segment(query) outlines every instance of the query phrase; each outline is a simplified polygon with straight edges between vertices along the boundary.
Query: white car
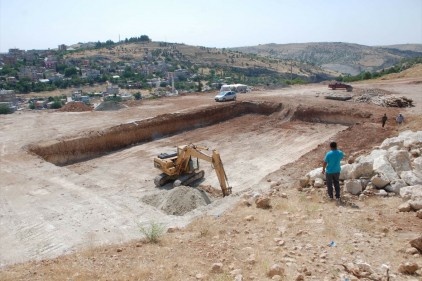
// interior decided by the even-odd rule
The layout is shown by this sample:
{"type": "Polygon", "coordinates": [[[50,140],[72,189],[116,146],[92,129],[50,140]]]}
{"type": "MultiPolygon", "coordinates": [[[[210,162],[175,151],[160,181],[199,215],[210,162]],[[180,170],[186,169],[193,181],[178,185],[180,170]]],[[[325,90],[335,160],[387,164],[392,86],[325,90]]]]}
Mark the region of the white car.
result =
{"type": "Polygon", "coordinates": [[[215,101],[219,102],[220,101],[228,101],[232,100],[235,101],[236,99],[236,92],[232,91],[224,91],[215,96],[215,101]]]}

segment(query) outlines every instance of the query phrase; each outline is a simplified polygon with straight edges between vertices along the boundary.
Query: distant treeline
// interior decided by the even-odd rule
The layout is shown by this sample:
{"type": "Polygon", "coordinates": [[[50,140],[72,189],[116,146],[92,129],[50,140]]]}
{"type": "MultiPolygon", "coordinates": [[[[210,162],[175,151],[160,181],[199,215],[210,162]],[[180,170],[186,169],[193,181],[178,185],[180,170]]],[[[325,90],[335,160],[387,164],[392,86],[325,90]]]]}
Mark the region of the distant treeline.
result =
{"type": "Polygon", "coordinates": [[[337,77],[336,80],[342,82],[351,82],[378,78],[388,74],[394,73],[398,73],[412,67],[413,66],[422,63],[422,57],[417,57],[415,58],[403,59],[401,62],[391,67],[386,69],[382,69],[381,71],[373,72],[366,71],[354,76],[350,75],[337,77]]]}
{"type": "MultiPolygon", "coordinates": [[[[124,39],[124,43],[144,42],[151,42],[151,39],[146,35],[142,35],[139,37],[130,37],[129,39],[127,38],[124,39]]],[[[96,50],[97,49],[101,48],[114,46],[116,44],[122,42],[119,42],[115,43],[115,42],[111,40],[107,40],[106,42],[102,42],[98,41],[95,45],[96,50]]]]}

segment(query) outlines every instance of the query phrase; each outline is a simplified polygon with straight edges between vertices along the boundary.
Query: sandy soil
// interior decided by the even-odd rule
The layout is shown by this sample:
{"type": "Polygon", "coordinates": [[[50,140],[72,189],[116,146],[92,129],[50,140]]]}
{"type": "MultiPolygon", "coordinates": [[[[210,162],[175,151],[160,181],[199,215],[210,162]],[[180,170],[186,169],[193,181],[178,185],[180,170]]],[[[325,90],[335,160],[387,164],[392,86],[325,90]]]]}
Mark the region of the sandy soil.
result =
{"type": "MultiPolygon", "coordinates": [[[[387,89],[414,99],[417,106],[409,109],[381,108],[373,105],[327,100],[323,96],[329,92],[326,85],[310,85],[274,90],[262,90],[239,95],[238,101],[265,101],[282,103],[293,112],[299,108],[310,108],[324,112],[334,109],[344,111],[346,115],[353,111],[370,112],[371,116],[351,126],[336,124],[291,120],[292,114],[287,111],[284,115],[274,114],[270,116],[248,114],[213,125],[183,132],[176,135],[133,146],[86,161],[60,167],[27,152],[27,145],[80,136],[93,131],[149,118],[166,113],[183,112],[215,105],[213,98],[215,93],[198,94],[144,101],[140,104],[117,111],[85,112],[23,111],[0,117],[0,176],[1,180],[0,195],[0,266],[49,258],[99,245],[124,242],[140,238],[139,226],[159,222],[167,227],[184,227],[194,219],[205,215],[220,216],[234,207],[243,194],[250,191],[268,191],[276,179],[282,187],[290,187],[310,169],[318,166],[328,141],[336,139],[347,154],[363,153],[386,138],[411,127],[395,128],[393,118],[400,110],[411,121],[418,118],[422,111],[422,94],[420,88],[420,78],[356,84],[355,87],[387,89]],[[198,207],[182,216],[169,215],[143,198],[154,196],[165,196],[170,190],[154,188],[153,178],[159,173],[153,166],[152,160],[158,153],[172,151],[176,145],[189,143],[201,144],[219,150],[234,194],[224,198],[213,198],[211,204],[198,207]],[[391,117],[388,121],[386,130],[381,129],[379,119],[385,112],[391,117]]],[[[206,174],[202,185],[218,188],[217,178],[209,163],[200,162],[206,174]]]]}

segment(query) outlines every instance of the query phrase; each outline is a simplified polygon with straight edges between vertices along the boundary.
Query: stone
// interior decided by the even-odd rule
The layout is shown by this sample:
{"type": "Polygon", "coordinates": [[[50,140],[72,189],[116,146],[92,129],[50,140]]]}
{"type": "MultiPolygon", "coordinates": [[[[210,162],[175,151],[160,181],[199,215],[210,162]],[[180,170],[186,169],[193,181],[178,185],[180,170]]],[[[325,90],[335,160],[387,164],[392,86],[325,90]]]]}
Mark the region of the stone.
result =
{"type": "Polygon", "coordinates": [[[272,277],[276,275],[283,276],[285,271],[283,267],[279,264],[273,264],[270,268],[268,272],[267,273],[268,277],[272,278],[272,277]]]}
{"type": "Polygon", "coordinates": [[[379,175],[382,178],[389,181],[390,182],[399,178],[398,174],[397,174],[392,166],[388,160],[387,155],[383,155],[374,159],[373,168],[375,173],[379,175]]]}
{"type": "Polygon", "coordinates": [[[403,171],[402,173],[401,171],[400,178],[403,179],[409,186],[418,185],[422,185],[422,179],[420,176],[416,174],[412,171],[403,171]]]}
{"type": "Polygon", "coordinates": [[[389,153],[388,158],[389,161],[396,173],[399,174],[404,171],[410,171],[411,169],[411,164],[409,154],[407,150],[396,150],[398,151],[393,151],[389,153]]]}
{"type": "Polygon", "coordinates": [[[422,198],[422,185],[413,185],[415,186],[410,186],[402,187],[400,190],[400,195],[403,199],[407,200],[417,198],[422,198]]]}
{"type": "Polygon", "coordinates": [[[271,208],[270,202],[270,198],[267,196],[259,196],[255,201],[255,203],[257,208],[267,209],[271,208]]]}
{"type": "Polygon", "coordinates": [[[407,202],[409,203],[411,208],[415,211],[422,210],[422,198],[414,198],[416,199],[412,199],[407,202]]]}
{"type": "Polygon", "coordinates": [[[378,190],[380,191],[375,195],[379,196],[384,197],[388,196],[388,194],[385,190],[381,189],[382,190],[378,190]]]}
{"type": "Polygon", "coordinates": [[[303,188],[305,188],[309,186],[310,184],[310,180],[309,176],[305,176],[299,179],[299,185],[303,188]]]}
{"type": "Polygon", "coordinates": [[[245,217],[244,220],[248,221],[252,221],[256,218],[252,215],[249,215],[245,217]]]}
{"type": "Polygon", "coordinates": [[[371,162],[363,162],[361,163],[355,163],[352,169],[351,174],[351,178],[353,179],[357,179],[363,177],[370,177],[372,176],[374,172],[373,163],[371,162]]]}
{"type": "Polygon", "coordinates": [[[412,247],[416,248],[419,252],[420,253],[422,254],[422,235],[419,237],[414,239],[409,242],[412,247]]]}
{"type": "Polygon", "coordinates": [[[339,179],[342,180],[351,179],[352,177],[352,171],[354,167],[354,165],[352,164],[346,164],[341,166],[341,170],[339,179]]]}
{"type": "Polygon", "coordinates": [[[388,192],[391,192],[396,194],[400,194],[400,189],[403,187],[407,186],[407,185],[405,181],[401,179],[398,179],[393,181],[388,185],[383,188],[388,192]]]}
{"type": "Polygon", "coordinates": [[[234,279],[234,281],[243,281],[244,279],[243,280],[243,275],[239,274],[237,274],[234,279]]]}
{"type": "Polygon", "coordinates": [[[413,248],[409,248],[405,250],[405,253],[408,254],[413,255],[418,253],[418,250],[417,249],[412,247],[413,248]]]}
{"type": "Polygon", "coordinates": [[[195,278],[198,280],[202,280],[206,277],[204,276],[206,275],[199,273],[195,275],[195,278]]]}
{"type": "Polygon", "coordinates": [[[354,195],[357,195],[361,193],[362,191],[362,185],[360,181],[360,180],[353,179],[351,180],[346,180],[344,183],[345,190],[350,193],[354,195]]]}
{"type": "Polygon", "coordinates": [[[299,274],[295,279],[295,281],[304,281],[305,279],[303,275],[301,274],[299,274]]]}
{"type": "Polygon", "coordinates": [[[313,185],[315,188],[320,188],[324,186],[324,180],[320,178],[316,178],[313,185]]]}
{"type": "Polygon", "coordinates": [[[418,264],[413,262],[404,262],[406,263],[401,263],[398,268],[398,271],[403,274],[411,275],[415,273],[419,268],[418,264]]]}
{"type": "Polygon", "coordinates": [[[221,263],[214,263],[213,265],[212,263],[211,272],[214,273],[222,273],[223,271],[223,264],[221,263]]]}
{"type": "Polygon", "coordinates": [[[383,177],[378,176],[380,175],[376,175],[371,178],[371,182],[377,189],[381,189],[387,186],[390,182],[387,178],[383,177]]]}
{"type": "Polygon", "coordinates": [[[416,217],[420,218],[421,220],[422,218],[422,210],[418,210],[416,213],[416,217]]]}
{"type": "Polygon", "coordinates": [[[420,171],[418,172],[422,173],[422,157],[420,156],[416,158],[413,161],[413,170],[416,171],[420,171]]]}
{"type": "Polygon", "coordinates": [[[309,179],[311,183],[312,182],[317,178],[319,178],[324,179],[325,177],[323,173],[322,175],[322,167],[318,167],[320,168],[317,168],[307,173],[306,175],[309,179]]]}
{"type": "Polygon", "coordinates": [[[398,207],[399,212],[410,212],[412,209],[409,203],[410,202],[405,202],[401,204],[398,207]]]}

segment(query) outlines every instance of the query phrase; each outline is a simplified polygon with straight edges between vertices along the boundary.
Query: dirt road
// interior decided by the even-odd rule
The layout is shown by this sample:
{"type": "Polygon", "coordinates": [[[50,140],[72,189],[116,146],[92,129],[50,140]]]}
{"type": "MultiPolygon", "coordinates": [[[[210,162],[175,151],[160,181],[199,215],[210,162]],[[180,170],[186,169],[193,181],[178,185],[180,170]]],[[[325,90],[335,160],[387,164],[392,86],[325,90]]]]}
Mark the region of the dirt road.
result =
{"type": "MultiPolygon", "coordinates": [[[[0,117],[0,179],[0,266],[35,259],[48,258],[91,246],[131,240],[140,237],[139,226],[158,221],[167,226],[184,226],[197,216],[205,214],[219,215],[232,206],[245,191],[267,190],[271,184],[265,177],[325,143],[357,120],[354,112],[371,113],[361,120],[374,130],[378,129],[378,117],[387,112],[394,117],[398,109],[386,109],[364,104],[360,105],[323,99],[323,93],[328,92],[326,85],[310,85],[276,90],[255,91],[239,95],[237,103],[244,101],[279,103],[284,105],[282,111],[270,115],[246,114],[214,124],[200,127],[107,153],[89,160],[62,166],[55,165],[34,154],[28,153],[28,145],[79,138],[111,127],[150,119],[161,114],[184,113],[216,105],[213,99],[214,93],[198,94],[144,101],[139,105],[117,111],[87,112],[23,111],[0,117]],[[229,197],[216,199],[210,205],[195,209],[183,216],[169,215],[141,200],[145,196],[165,194],[168,190],[155,188],[153,181],[158,172],[153,166],[152,159],[159,153],[173,150],[174,146],[188,143],[200,144],[219,150],[234,194],[229,197]],[[298,107],[309,108],[298,119],[294,116],[298,107]],[[316,122],[304,122],[305,117],[314,118],[316,122]],[[344,117],[333,116],[339,112],[346,112],[344,117]],[[332,119],[322,113],[330,112],[332,119]]],[[[394,83],[394,91],[417,99],[421,97],[420,88],[416,83],[394,83]]],[[[218,181],[209,163],[201,162],[206,174],[203,184],[218,188],[218,181]]],[[[403,112],[407,115],[420,112],[422,102],[415,107],[403,112]]],[[[368,87],[363,83],[358,87],[368,87]]],[[[390,119],[389,127],[394,125],[390,119]]],[[[345,150],[353,150],[352,146],[345,150]]]]}

